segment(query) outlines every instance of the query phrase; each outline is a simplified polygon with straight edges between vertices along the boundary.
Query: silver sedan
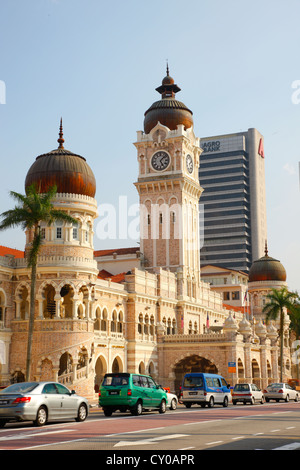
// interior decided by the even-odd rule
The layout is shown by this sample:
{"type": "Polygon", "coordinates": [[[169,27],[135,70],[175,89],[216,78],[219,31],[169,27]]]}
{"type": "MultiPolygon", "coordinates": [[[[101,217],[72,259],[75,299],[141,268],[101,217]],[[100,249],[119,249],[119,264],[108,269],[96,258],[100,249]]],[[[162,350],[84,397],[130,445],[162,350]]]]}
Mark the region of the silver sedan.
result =
{"type": "Polygon", "coordinates": [[[89,409],[89,404],[86,398],[81,397],[60,383],[52,382],[24,382],[11,385],[0,391],[0,428],[10,421],[33,421],[36,426],[41,426],[52,420],[77,419],[76,421],[84,421],[88,415],[89,409]]]}
{"type": "Polygon", "coordinates": [[[264,395],[267,402],[269,402],[269,400],[274,400],[278,402],[280,400],[284,400],[287,402],[290,400],[298,401],[299,399],[299,391],[298,391],[294,389],[289,385],[285,383],[275,383],[268,385],[268,386],[264,391],[264,395]]]}

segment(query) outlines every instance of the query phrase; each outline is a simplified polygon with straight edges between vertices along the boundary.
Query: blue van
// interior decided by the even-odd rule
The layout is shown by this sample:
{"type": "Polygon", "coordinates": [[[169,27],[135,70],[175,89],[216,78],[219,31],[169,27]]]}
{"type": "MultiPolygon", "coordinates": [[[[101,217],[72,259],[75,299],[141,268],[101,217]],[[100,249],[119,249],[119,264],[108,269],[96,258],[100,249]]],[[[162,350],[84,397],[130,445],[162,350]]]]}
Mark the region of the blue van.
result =
{"type": "Polygon", "coordinates": [[[194,404],[198,404],[202,407],[213,407],[215,403],[227,407],[231,399],[230,386],[222,376],[216,374],[204,373],[189,373],[185,374],[182,384],[180,398],[180,402],[184,404],[188,409],[194,404]]]}

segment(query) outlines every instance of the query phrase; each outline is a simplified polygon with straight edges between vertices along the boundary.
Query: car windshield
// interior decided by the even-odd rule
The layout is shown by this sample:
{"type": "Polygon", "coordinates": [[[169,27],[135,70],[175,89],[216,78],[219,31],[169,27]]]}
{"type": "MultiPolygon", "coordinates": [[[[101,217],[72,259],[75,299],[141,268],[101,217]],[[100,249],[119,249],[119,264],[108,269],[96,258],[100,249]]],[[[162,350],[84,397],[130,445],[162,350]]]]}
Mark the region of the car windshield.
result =
{"type": "Polygon", "coordinates": [[[198,387],[203,386],[203,378],[200,376],[188,376],[184,378],[184,381],[183,386],[186,387],[198,387]]]}
{"type": "Polygon", "coordinates": [[[129,381],[129,376],[118,374],[114,375],[109,375],[105,376],[102,385],[105,386],[124,386],[128,385],[129,381]]]}
{"type": "Polygon", "coordinates": [[[27,383],[18,383],[11,385],[4,389],[0,391],[0,394],[4,394],[27,393],[33,391],[38,385],[38,383],[36,382],[29,382],[31,383],[25,382],[27,383]]]}
{"type": "Polygon", "coordinates": [[[249,385],[247,384],[237,384],[236,386],[235,384],[234,391],[249,391],[249,385]]]}

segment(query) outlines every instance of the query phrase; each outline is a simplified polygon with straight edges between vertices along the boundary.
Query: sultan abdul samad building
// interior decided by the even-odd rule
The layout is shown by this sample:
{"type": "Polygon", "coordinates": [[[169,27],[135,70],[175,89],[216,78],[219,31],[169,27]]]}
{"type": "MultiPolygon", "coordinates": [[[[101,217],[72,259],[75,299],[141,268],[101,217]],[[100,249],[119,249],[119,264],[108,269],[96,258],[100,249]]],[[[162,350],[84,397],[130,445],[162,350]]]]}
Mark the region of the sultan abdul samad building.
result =
{"type": "MultiPolygon", "coordinates": [[[[264,325],[262,310],[266,295],[271,288],[286,285],[286,273],[280,262],[266,255],[253,263],[250,270],[248,289],[253,307],[249,316],[242,310],[225,308],[222,296],[201,280],[200,270],[198,205],[202,191],[198,176],[201,155],[200,140],[194,135],[192,111],[174,97],[180,90],[168,73],[157,90],[161,97],[145,112],[144,130],[137,133],[136,147],[138,166],[137,188],[141,206],[140,224],[141,238],[139,247],[95,251],[93,245],[93,228],[97,213],[95,176],[84,157],[65,149],[61,126],[58,148],[38,156],[30,167],[25,180],[25,188],[36,182],[42,193],[55,183],[58,191],[53,203],[56,208],[65,210],[79,221],[73,226],[67,225],[41,226],[43,243],[38,262],[38,270],[33,351],[32,380],[57,380],[89,398],[93,398],[105,373],[113,371],[140,372],[150,374],[163,385],[178,391],[183,374],[189,371],[209,371],[221,373],[231,384],[241,381],[252,381],[262,386],[279,379],[279,346],[277,324],[264,325]],[[229,369],[229,363],[235,363],[235,369],[229,369]]],[[[33,235],[27,231],[25,252],[1,247],[0,266],[0,385],[24,380],[25,371],[30,293],[30,275],[25,256],[33,235]]],[[[289,320],[286,314],[284,352],[284,379],[291,378],[291,359],[289,345],[289,320]]]]}

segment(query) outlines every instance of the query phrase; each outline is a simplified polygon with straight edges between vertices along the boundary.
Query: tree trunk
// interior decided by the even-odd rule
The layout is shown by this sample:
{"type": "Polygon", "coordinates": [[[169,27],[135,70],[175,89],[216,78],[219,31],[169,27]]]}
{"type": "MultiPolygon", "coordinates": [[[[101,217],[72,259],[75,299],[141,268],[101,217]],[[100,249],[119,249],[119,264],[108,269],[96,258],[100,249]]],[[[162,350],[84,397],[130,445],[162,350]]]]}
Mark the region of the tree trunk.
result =
{"type": "Polygon", "coordinates": [[[281,307],[280,314],[280,382],[283,382],[283,324],[284,316],[282,308],[281,307]]]}
{"type": "Polygon", "coordinates": [[[26,382],[30,381],[31,369],[32,347],[33,333],[34,327],[35,305],[36,278],[37,264],[33,262],[31,270],[31,283],[30,306],[30,313],[28,331],[27,357],[26,362],[26,382]]]}

